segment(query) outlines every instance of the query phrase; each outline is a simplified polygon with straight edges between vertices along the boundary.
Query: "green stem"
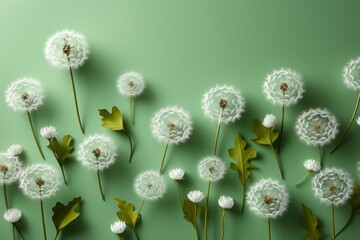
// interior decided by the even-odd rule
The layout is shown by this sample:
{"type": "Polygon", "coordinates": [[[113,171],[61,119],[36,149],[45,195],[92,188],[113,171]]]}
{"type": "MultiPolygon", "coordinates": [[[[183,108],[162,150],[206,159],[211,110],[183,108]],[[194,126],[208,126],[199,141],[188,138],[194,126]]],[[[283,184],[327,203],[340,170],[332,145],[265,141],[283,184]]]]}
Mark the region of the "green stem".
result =
{"type": "Polygon", "coordinates": [[[9,209],[9,207],[6,188],[5,179],[5,175],[6,175],[4,172],[4,176],[3,187],[4,197],[6,209],[9,209]]]}
{"type": "Polygon", "coordinates": [[[15,233],[15,229],[14,225],[16,224],[12,223],[12,228],[13,240],[16,240],[15,233]]]}
{"type": "Polygon", "coordinates": [[[178,193],[180,204],[181,208],[182,206],[182,200],[180,190],[180,186],[178,185],[180,185],[178,180],[176,181],[178,193]]]}
{"type": "Polygon", "coordinates": [[[145,199],[144,197],[142,201],[138,212],[140,216],[140,214],[142,209],[145,201],[145,199]]]}
{"type": "Polygon", "coordinates": [[[297,182],[295,186],[297,187],[298,186],[305,182],[305,181],[310,175],[310,171],[308,171],[308,172],[302,179],[297,182]]]}
{"type": "Polygon", "coordinates": [[[169,141],[167,141],[163,155],[161,164],[160,169],[160,175],[162,173],[162,169],[163,169],[164,162],[166,155],[169,143],[169,141]]]}
{"type": "Polygon", "coordinates": [[[63,167],[60,163],[59,159],[54,149],[51,139],[48,139],[49,142],[54,156],[58,163],[61,169],[62,174],[64,181],[64,182],[67,186],[67,183],[63,168],[63,167]]]}
{"type": "Polygon", "coordinates": [[[352,212],[348,220],[344,226],[342,228],[335,236],[336,237],[338,236],[349,226],[353,219],[355,215],[354,212],[352,212]]]}
{"type": "Polygon", "coordinates": [[[20,233],[20,229],[17,227],[16,223],[13,223],[13,225],[16,230],[22,239],[25,240],[25,239],[21,232],[20,233]]]}
{"type": "Polygon", "coordinates": [[[225,235],[224,226],[224,221],[226,210],[227,209],[223,209],[222,213],[221,222],[221,230],[222,228],[221,233],[221,240],[224,240],[224,233],[225,235]]]}
{"type": "Polygon", "coordinates": [[[41,210],[42,224],[43,230],[44,240],[45,240],[47,239],[46,234],[46,229],[44,215],[44,211],[42,197],[40,197],[40,204],[41,210]]]}
{"type": "Polygon", "coordinates": [[[195,209],[194,220],[194,226],[196,234],[196,239],[198,240],[199,239],[198,234],[197,219],[197,204],[194,204],[195,209]]]}
{"type": "Polygon", "coordinates": [[[133,230],[134,230],[134,235],[135,233],[136,240],[140,240],[140,237],[138,236],[138,232],[137,234],[135,227],[133,230]]]}
{"type": "Polygon", "coordinates": [[[80,128],[82,133],[84,134],[84,130],[80,117],[78,103],[77,98],[75,85],[74,80],[73,73],[72,69],[70,65],[70,59],[68,55],[68,58],[69,68],[71,80],[73,92],[75,105],[76,109],[77,117],[80,128]]]}
{"type": "Polygon", "coordinates": [[[246,184],[244,181],[243,188],[242,195],[243,193],[242,200],[242,204],[241,213],[243,214],[244,213],[245,203],[246,193],[246,189],[245,188],[246,184]]]}
{"type": "Polygon", "coordinates": [[[130,98],[130,121],[131,125],[135,125],[133,123],[133,106],[132,108],[133,99],[131,95],[130,98]]]}
{"type": "Polygon", "coordinates": [[[219,134],[221,125],[221,120],[223,112],[223,108],[221,108],[220,114],[217,127],[215,139],[213,150],[213,154],[215,157],[217,148],[219,134]]]}
{"type": "Polygon", "coordinates": [[[332,240],[335,240],[335,219],[334,214],[335,216],[334,211],[334,204],[331,205],[332,219],[332,240]]]}
{"type": "Polygon", "coordinates": [[[208,204],[210,191],[211,185],[211,181],[208,181],[208,187],[206,196],[205,211],[204,224],[205,222],[204,227],[204,240],[207,240],[207,227],[208,211],[208,204]]]}
{"type": "Polygon", "coordinates": [[[130,165],[133,155],[134,150],[133,152],[133,146],[132,141],[129,134],[125,131],[124,132],[126,135],[129,141],[130,149],[129,163],[130,165]]]}
{"type": "Polygon", "coordinates": [[[284,121],[285,109],[284,103],[282,103],[282,107],[281,122],[281,126],[279,134],[279,140],[278,145],[277,152],[280,153],[280,151],[282,139],[284,125],[284,121]]]}
{"type": "Polygon", "coordinates": [[[40,147],[39,143],[37,139],[33,125],[32,119],[31,118],[30,113],[31,112],[27,111],[27,114],[29,121],[33,136],[36,143],[38,149],[40,153],[43,160],[45,160],[44,154],[43,153],[40,147]]]}
{"type": "Polygon", "coordinates": [[[105,201],[105,197],[103,193],[101,181],[99,168],[98,170],[97,168],[97,176],[99,188],[101,195],[103,201],[105,201]]]}
{"type": "Polygon", "coordinates": [[[60,231],[56,231],[56,236],[55,234],[54,240],[56,240],[58,238],[59,232],[60,231]]]}
{"type": "Polygon", "coordinates": [[[267,220],[268,226],[268,240],[271,240],[271,227],[270,222],[270,218],[269,216],[267,220]]]}
{"type": "Polygon", "coordinates": [[[322,149],[320,145],[318,147],[319,158],[320,162],[320,165],[322,168],[323,162],[322,149]]]}
{"type": "Polygon", "coordinates": [[[281,176],[281,177],[284,181],[284,176],[282,168],[279,157],[277,153],[274,148],[272,143],[270,143],[270,146],[275,156],[277,162],[278,168],[280,172],[281,176]]]}
{"type": "Polygon", "coordinates": [[[359,106],[360,100],[360,91],[358,97],[358,98],[352,115],[350,120],[345,131],[338,142],[337,143],[334,147],[330,153],[330,154],[334,153],[339,146],[343,143],[344,139],[348,132],[354,120],[359,106]]]}

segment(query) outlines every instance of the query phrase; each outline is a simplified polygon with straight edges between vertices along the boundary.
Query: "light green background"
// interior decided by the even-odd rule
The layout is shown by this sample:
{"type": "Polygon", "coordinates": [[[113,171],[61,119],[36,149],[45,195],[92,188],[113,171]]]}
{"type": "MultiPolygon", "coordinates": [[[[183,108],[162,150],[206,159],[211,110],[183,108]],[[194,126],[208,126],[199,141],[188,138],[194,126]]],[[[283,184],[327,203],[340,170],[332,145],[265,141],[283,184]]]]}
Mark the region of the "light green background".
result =
{"type": "MultiPolygon", "coordinates": [[[[43,83],[46,93],[44,105],[33,115],[36,129],[51,124],[57,126],[59,137],[69,133],[74,136],[76,148],[84,138],[77,125],[68,71],[54,68],[44,59],[44,46],[48,37],[57,31],[66,28],[81,32],[87,37],[90,48],[90,58],[83,68],[75,72],[80,108],[87,135],[104,132],[117,142],[119,156],[115,165],[102,174],[106,202],[102,202],[98,190],[95,173],[84,168],[73,158],[65,167],[69,183],[54,197],[45,201],[48,237],[52,239],[55,233],[51,218],[51,209],[57,201],[66,203],[78,195],[84,199],[80,218],[63,231],[61,238],[81,240],[116,239],[108,227],[116,218],[115,197],[121,197],[138,207],[141,201],[132,190],[135,176],[146,169],[158,169],[164,146],[153,139],[150,129],[150,118],[162,107],[179,104],[192,114],[194,125],[193,136],[185,144],[170,147],[165,166],[167,192],[164,198],[155,202],[145,202],[138,234],[145,240],[164,239],[182,240],[195,238],[192,225],[183,219],[175,184],[166,176],[170,168],[179,167],[186,169],[186,180],[180,184],[183,195],[193,189],[206,190],[206,183],[197,177],[196,165],[202,157],[211,154],[216,125],[204,116],[201,109],[201,99],[204,91],[217,84],[232,84],[241,90],[246,100],[246,111],[241,121],[222,127],[218,152],[228,167],[230,160],[226,150],[232,146],[236,133],[241,133],[258,152],[259,160],[253,161],[260,169],[253,171],[249,184],[265,177],[279,178],[278,169],[269,148],[253,144],[250,140],[255,137],[251,129],[254,117],[260,119],[267,113],[273,113],[280,117],[280,107],[267,102],[261,89],[265,76],[277,68],[290,67],[298,71],[304,78],[306,90],[303,100],[297,105],[286,110],[284,146],[281,156],[291,200],[288,212],[272,224],[273,239],[302,239],[306,234],[299,224],[303,203],[310,207],[319,218],[327,240],[330,236],[330,209],[313,196],[310,181],[298,188],[293,186],[306,172],[301,163],[308,158],[317,158],[317,151],[299,141],[294,130],[294,122],[299,113],[311,107],[325,107],[337,116],[343,130],[353,109],[357,94],[344,86],[342,75],[343,67],[349,60],[358,56],[360,51],[359,1],[319,0],[227,0],[223,1],[205,0],[97,1],[1,0],[0,5],[1,52],[0,93],[4,93],[10,82],[25,76],[37,78],[43,83]],[[127,164],[128,148],[126,137],[102,128],[97,109],[118,106],[128,118],[128,99],[119,95],[115,85],[118,75],[133,69],[143,74],[146,80],[146,91],[135,101],[135,126],[129,128],[136,147],[133,163],[127,164]]],[[[209,227],[209,240],[220,239],[220,209],[217,205],[217,198],[223,194],[233,196],[237,205],[226,215],[226,239],[266,239],[266,221],[252,214],[247,208],[242,216],[240,210],[242,188],[236,173],[229,169],[224,179],[213,185],[210,200],[209,227]]],[[[24,146],[23,163],[28,164],[42,162],[34,144],[25,114],[14,112],[8,108],[4,100],[0,104],[1,119],[0,132],[0,148],[3,152],[13,143],[24,146]]],[[[42,239],[39,203],[24,196],[14,184],[9,189],[10,206],[22,208],[24,216],[19,225],[27,239],[35,240],[42,239]]],[[[325,165],[342,167],[350,172],[358,184],[357,162],[360,155],[358,126],[353,126],[344,146],[333,155],[329,155],[329,147],[325,147],[325,165]]],[[[356,239],[359,232],[360,217],[356,216],[352,226],[337,239],[356,239]]],[[[350,212],[348,205],[336,208],[336,222],[339,229],[345,222],[350,212]]],[[[0,219],[0,239],[11,239],[11,226],[0,219]]],[[[40,139],[48,162],[57,165],[44,139],[40,139]]],[[[125,239],[134,239],[130,230],[125,239]]],[[[203,218],[199,229],[202,236],[203,218]]]]}

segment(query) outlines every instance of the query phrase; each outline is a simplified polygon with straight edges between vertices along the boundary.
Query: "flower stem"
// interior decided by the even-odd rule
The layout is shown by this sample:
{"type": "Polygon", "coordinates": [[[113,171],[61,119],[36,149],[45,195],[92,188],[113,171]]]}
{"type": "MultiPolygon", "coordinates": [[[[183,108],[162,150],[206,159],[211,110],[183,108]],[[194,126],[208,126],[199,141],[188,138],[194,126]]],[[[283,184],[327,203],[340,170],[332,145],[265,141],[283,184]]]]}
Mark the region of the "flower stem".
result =
{"type": "Polygon", "coordinates": [[[97,169],[97,176],[99,188],[101,195],[103,201],[105,201],[105,197],[103,193],[101,182],[100,173],[99,169],[97,169]]]}
{"type": "Polygon", "coordinates": [[[145,198],[144,197],[142,201],[138,212],[140,216],[140,213],[142,209],[145,202],[145,198]]]}
{"type": "Polygon", "coordinates": [[[270,146],[275,156],[277,162],[278,168],[280,172],[281,176],[281,177],[284,181],[284,175],[281,164],[279,157],[275,149],[274,148],[272,143],[270,143],[270,146]]]}
{"type": "Polygon", "coordinates": [[[35,132],[33,125],[32,119],[31,118],[30,113],[31,112],[27,111],[27,114],[29,121],[33,136],[36,143],[38,149],[40,153],[43,160],[45,160],[44,154],[43,153],[38,142],[35,132]]]}
{"type": "Polygon", "coordinates": [[[54,240],[56,240],[58,238],[59,232],[60,231],[56,231],[56,236],[55,234],[54,240]]]}
{"type": "Polygon", "coordinates": [[[204,224],[205,222],[204,227],[204,240],[207,240],[207,227],[208,211],[208,204],[210,191],[211,185],[211,181],[208,181],[208,187],[206,196],[205,211],[204,224]]]}
{"type": "Polygon", "coordinates": [[[129,134],[125,131],[124,132],[126,135],[129,141],[130,149],[129,163],[130,165],[133,155],[134,150],[133,152],[133,146],[132,141],[129,134]]]}
{"type": "Polygon", "coordinates": [[[308,171],[308,172],[302,179],[297,182],[295,186],[297,187],[303,183],[304,183],[306,179],[310,176],[310,171],[308,171]]]}
{"type": "Polygon", "coordinates": [[[347,222],[346,223],[338,233],[336,233],[335,237],[339,236],[350,224],[352,221],[354,216],[354,212],[352,212],[347,222]]]}
{"type": "Polygon", "coordinates": [[[140,238],[137,233],[135,228],[134,227],[134,232],[136,239],[136,240],[140,240],[140,238]]]}
{"type": "Polygon", "coordinates": [[[246,183],[244,181],[243,188],[242,195],[243,193],[242,200],[242,204],[241,213],[243,214],[244,213],[245,203],[246,192],[246,188],[244,187],[246,187],[246,183]]]}
{"type": "Polygon", "coordinates": [[[180,190],[179,181],[176,181],[178,193],[180,204],[181,208],[182,206],[182,200],[180,190]]]}
{"type": "Polygon", "coordinates": [[[41,212],[42,222],[43,230],[44,240],[45,240],[47,239],[46,234],[46,229],[44,215],[44,211],[42,198],[40,198],[40,204],[41,212]]]}
{"type": "Polygon", "coordinates": [[[59,165],[61,169],[62,174],[64,181],[64,182],[67,186],[67,183],[63,168],[63,167],[60,162],[58,157],[54,149],[51,139],[48,139],[50,144],[50,146],[52,150],[53,154],[59,165]]]}
{"type": "Polygon", "coordinates": [[[5,173],[4,176],[4,180],[3,187],[4,197],[6,209],[9,209],[8,199],[7,198],[7,194],[5,180],[5,173]]]}
{"type": "Polygon", "coordinates": [[[335,240],[335,224],[334,209],[334,204],[331,205],[332,219],[332,240],[335,240]]]}
{"type": "Polygon", "coordinates": [[[268,226],[268,240],[271,240],[271,228],[270,221],[271,223],[270,218],[269,216],[267,220],[268,226]]]}
{"type": "Polygon", "coordinates": [[[13,240],[16,240],[15,233],[15,225],[14,227],[15,223],[12,223],[12,228],[13,240]]]}
{"type": "Polygon", "coordinates": [[[323,163],[322,149],[320,145],[318,147],[319,159],[321,168],[323,163]]]}
{"type": "Polygon", "coordinates": [[[223,108],[221,108],[220,114],[217,127],[215,139],[213,150],[213,154],[215,157],[217,148],[219,134],[221,125],[221,120],[223,112],[223,108]]]}
{"type": "Polygon", "coordinates": [[[281,117],[282,115],[281,122],[281,126],[279,134],[279,140],[278,145],[277,152],[280,153],[281,144],[283,132],[284,124],[285,108],[284,103],[282,103],[282,112],[281,117]]]}
{"type": "Polygon", "coordinates": [[[162,169],[163,169],[164,162],[166,155],[169,143],[169,141],[167,141],[163,155],[161,164],[160,169],[160,175],[162,173],[162,169]]]}
{"type": "Polygon", "coordinates": [[[194,220],[194,226],[196,234],[196,239],[198,240],[199,239],[198,234],[197,219],[197,204],[194,204],[195,209],[194,220]]]}
{"type": "Polygon", "coordinates": [[[13,222],[13,226],[16,230],[22,239],[25,240],[24,236],[23,236],[18,227],[15,222],[14,224],[13,222]]]}
{"type": "Polygon", "coordinates": [[[224,219],[226,211],[225,207],[222,212],[221,223],[221,230],[222,228],[221,235],[221,240],[224,240],[224,233],[225,235],[224,226],[224,219]]]}
{"type": "Polygon", "coordinates": [[[130,122],[132,126],[134,125],[133,122],[133,105],[132,107],[133,103],[133,99],[131,95],[130,97],[130,122]]]}
{"type": "Polygon", "coordinates": [[[68,58],[69,68],[71,80],[73,92],[75,105],[76,109],[77,117],[80,128],[82,133],[84,134],[84,130],[80,117],[79,111],[77,98],[75,85],[74,80],[72,68],[70,65],[70,59],[68,55],[68,58]]]}
{"type": "Polygon", "coordinates": [[[334,147],[330,153],[330,154],[334,153],[337,149],[342,143],[344,140],[344,139],[348,132],[354,120],[359,106],[360,100],[360,91],[358,97],[358,98],[352,115],[350,120],[345,131],[338,142],[337,143],[334,147]]]}

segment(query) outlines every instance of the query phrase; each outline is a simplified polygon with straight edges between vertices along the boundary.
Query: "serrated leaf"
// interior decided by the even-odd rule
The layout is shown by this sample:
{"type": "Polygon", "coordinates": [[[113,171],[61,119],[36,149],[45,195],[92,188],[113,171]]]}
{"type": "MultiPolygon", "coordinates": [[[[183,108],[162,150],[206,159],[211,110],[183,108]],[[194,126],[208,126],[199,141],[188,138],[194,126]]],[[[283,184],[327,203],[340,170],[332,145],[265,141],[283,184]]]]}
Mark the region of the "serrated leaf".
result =
{"type": "Polygon", "coordinates": [[[134,210],[135,208],[133,204],[132,203],[128,203],[120,198],[115,198],[116,204],[119,208],[121,210],[116,213],[119,219],[124,222],[133,229],[137,228],[136,227],[136,225],[140,218],[140,214],[136,211],[134,210]]]}
{"type": "Polygon", "coordinates": [[[199,217],[201,212],[201,209],[199,205],[194,203],[187,199],[185,199],[183,205],[183,211],[185,220],[191,223],[194,227],[196,226],[195,224],[199,217]],[[195,214],[195,207],[196,209],[196,217],[195,214]]]}
{"type": "Polygon", "coordinates": [[[75,198],[66,205],[66,206],[59,202],[57,202],[55,206],[52,208],[53,212],[53,214],[52,219],[54,224],[57,231],[58,232],[61,230],[73,221],[80,215],[80,211],[81,197],[76,197],[78,198],[75,198]]]}
{"type": "Polygon", "coordinates": [[[257,137],[256,139],[253,139],[253,141],[259,144],[266,145],[270,145],[276,141],[279,135],[279,132],[275,132],[275,127],[271,128],[268,128],[262,125],[262,124],[259,120],[255,119],[253,122],[253,130],[257,137]]]}
{"type": "Polygon", "coordinates": [[[247,144],[245,140],[244,141],[238,133],[235,140],[235,147],[228,150],[229,155],[232,159],[236,160],[236,162],[230,164],[230,168],[238,172],[240,181],[244,185],[250,175],[250,169],[253,169],[258,168],[257,167],[249,162],[257,157],[257,153],[255,149],[251,148],[249,148],[245,149],[247,144]]]}
{"type": "Polygon", "coordinates": [[[55,154],[56,154],[58,163],[62,166],[64,161],[65,160],[69,157],[70,157],[74,149],[73,142],[72,144],[73,139],[71,135],[65,135],[63,138],[61,143],[60,144],[56,138],[52,138],[51,140],[51,144],[47,147],[49,147],[54,150],[55,154]]]}
{"type": "Polygon", "coordinates": [[[103,123],[102,126],[106,128],[108,128],[115,131],[121,131],[126,129],[124,129],[122,113],[121,114],[120,110],[115,106],[112,107],[112,111],[111,113],[109,112],[105,109],[99,109],[99,113],[103,118],[101,119],[103,123]]]}
{"type": "Polygon", "coordinates": [[[353,187],[353,193],[349,201],[349,204],[350,202],[352,208],[352,212],[356,213],[360,213],[360,185],[357,185],[353,187]]]}
{"type": "Polygon", "coordinates": [[[300,223],[302,227],[306,229],[308,232],[308,233],[304,238],[304,240],[320,240],[322,233],[320,229],[318,227],[318,222],[317,218],[308,207],[303,204],[303,212],[304,216],[300,219],[300,223]]]}

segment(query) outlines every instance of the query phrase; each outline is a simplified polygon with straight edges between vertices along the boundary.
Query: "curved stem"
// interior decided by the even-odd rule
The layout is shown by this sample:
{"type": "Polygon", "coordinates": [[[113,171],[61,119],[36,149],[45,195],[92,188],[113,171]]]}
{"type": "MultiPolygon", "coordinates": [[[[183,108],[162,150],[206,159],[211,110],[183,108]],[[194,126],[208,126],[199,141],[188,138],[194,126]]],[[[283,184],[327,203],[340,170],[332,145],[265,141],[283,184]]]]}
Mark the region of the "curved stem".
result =
{"type": "Polygon", "coordinates": [[[279,140],[278,145],[277,152],[280,153],[280,151],[282,139],[284,125],[284,121],[285,109],[284,103],[282,103],[282,109],[281,122],[281,126],[279,134],[279,140]]]}
{"type": "Polygon", "coordinates": [[[105,201],[105,197],[103,193],[101,181],[99,168],[98,170],[97,168],[97,176],[99,188],[101,195],[103,201],[105,201]]]}
{"type": "Polygon", "coordinates": [[[16,240],[15,233],[15,225],[14,227],[15,223],[12,223],[12,228],[13,240],[16,240]]]}
{"type": "Polygon", "coordinates": [[[225,235],[224,226],[224,219],[226,211],[226,209],[223,209],[222,213],[221,222],[221,230],[222,228],[221,233],[221,240],[224,240],[224,233],[225,235]]]}
{"type": "Polygon", "coordinates": [[[145,199],[144,197],[142,201],[138,212],[140,216],[140,214],[142,209],[145,201],[145,199]]]}
{"type": "Polygon", "coordinates": [[[330,153],[331,154],[335,152],[339,146],[343,143],[344,139],[348,132],[354,120],[359,106],[360,100],[360,91],[358,97],[358,98],[352,115],[350,120],[345,131],[338,142],[337,143],[334,147],[330,153]]]}
{"type": "Polygon", "coordinates": [[[79,110],[77,98],[75,85],[74,80],[72,69],[70,65],[70,59],[68,55],[68,58],[69,68],[71,80],[73,92],[75,105],[76,109],[77,117],[80,128],[82,133],[84,134],[84,130],[81,120],[79,112],[79,110]]]}
{"type": "Polygon", "coordinates": [[[310,171],[308,171],[308,172],[302,179],[297,182],[295,186],[297,187],[303,183],[304,183],[306,179],[310,176],[310,171]]]}
{"type": "Polygon", "coordinates": [[[43,230],[44,240],[45,240],[47,239],[46,234],[46,229],[44,215],[44,211],[42,198],[40,198],[40,202],[41,212],[42,222],[43,230]]]}
{"type": "Polygon", "coordinates": [[[268,226],[268,240],[271,240],[271,228],[270,221],[271,223],[270,218],[269,216],[267,220],[268,226]]]}
{"type": "Polygon", "coordinates": [[[334,204],[331,205],[332,219],[332,240],[335,240],[335,224],[334,209],[334,204]]]}
{"type": "Polygon", "coordinates": [[[62,164],[61,164],[57,155],[54,149],[51,139],[48,139],[50,144],[50,146],[54,156],[58,163],[61,169],[62,174],[64,181],[64,182],[67,186],[67,183],[64,172],[62,164]]]}
{"type": "Polygon", "coordinates": [[[194,220],[194,226],[196,234],[196,239],[198,240],[199,239],[198,234],[197,219],[197,204],[194,204],[195,209],[194,220]]]}
{"type": "Polygon", "coordinates": [[[16,224],[15,222],[13,225],[16,230],[22,239],[25,240],[24,236],[22,234],[16,224]]]}
{"type": "Polygon", "coordinates": [[[319,159],[321,168],[323,164],[323,160],[322,149],[320,145],[318,147],[319,159]]]}
{"type": "Polygon", "coordinates": [[[223,108],[221,108],[220,114],[217,127],[215,139],[213,150],[213,154],[215,157],[216,153],[218,141],[218,138],[220,130],[221,124],[221,120],[223,112],[223,108]]]}
{"type": "Polygon", "coordinates": [[[208,187],[206,197],[205,211],[204,226],[204,240],[207,240],[207,227],[208,211],[208,204],[210,191],[211,185],[211,181],[208,181],[208,187]]]}
{"type": "Polygon", "coordinates": [[[39,143],[37,139],[33,125],[32,119],[31,118],[30,113],[31,112],[27,111],[27,114],[29,121],[33,136],[36,143],[38,149],[40,153],[43,160],[45,160],[44,154],[43,153],[40,147],[39,143]]]}
{"type": "Polygon", "coordinates": [[[243,214],[245,206],[246,191],[246,187],[245,189],[246,184],[244,181],[243,188],[242,195],[243,193],[242,200],[242,204],[241,213],[243,214]]]}
{"type": "Polygon", "coordinates": [[[124,132],[126,135],[129,141],[130,149],[129,163],[130,165],[133,155],[134,150],[133,152],[133,146],[132,141],[129,134],[125,131],[124,132]]]}
{"type": "Polygon", "coordinates": [[[137,233],[134,227],[133,231],[134,229],[134,235],[135,233],[136,240],[140,240],[140,238],[137,233]]]}
{"type": "Polygon", "coordinates": [[[336,233],[335,237],[339,236],[350,224],[352,221],[354,216],[354,212],[352,212],[347,222],[346,223],[338,233],[336,233]]]}
{"type": "Polygon", "coordinates": [[[4,197],[6,209],[9,209],[9,206],[8,201],[6,188],[5,179],[5,175],[4,173],[4,178],[3,187],[4,197]]]}
{"type": "Polygon", "coordinates": [[[275,156],[277,162],[278,168],[280,172],[281,176],[281,177],[284,181],[284,176],[280,160],[278,155],[274,148],[272,143],[271,142],[270,146],[275,156]]]}
{"type": "Polygon", "coordinates": [[[169,143],[169,141],[167,141],[163,155],[161,164],[160,169],[160,175],[162,173],[162,169],[163,169],[164,162],[166,155],[169,143]]]}
{"type": "Polygon", "coordinates": [[[132,108],[133,99],[131,95],[130,98],[130,121],[131,125],[135,125],[133,123],[133,106],[132,108]]]}
{"type": "Polygon", "coordinates": [[[55,234],[54,240],[56,240],[59,234],[59,231],[56,231],[56,236],[55,234]]]}
{"type": "Polygon", "coordinates": [[[182,206],[182,200],[180,190],[179,181],[176,181],[178,193],[180,204],[181,208],[182,206]]]}

